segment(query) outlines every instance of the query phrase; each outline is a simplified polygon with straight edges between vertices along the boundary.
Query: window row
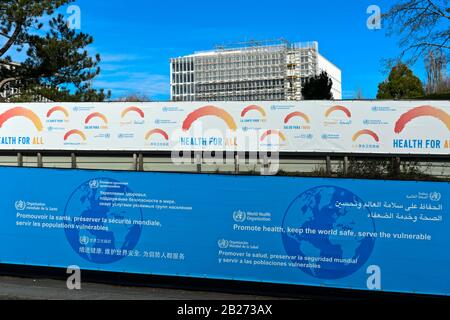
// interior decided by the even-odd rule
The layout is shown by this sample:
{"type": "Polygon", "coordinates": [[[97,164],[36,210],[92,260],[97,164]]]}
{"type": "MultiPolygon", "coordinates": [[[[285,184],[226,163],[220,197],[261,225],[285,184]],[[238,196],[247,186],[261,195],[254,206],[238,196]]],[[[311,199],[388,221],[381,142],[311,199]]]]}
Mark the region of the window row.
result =
{"type": "Polygon", "coordinates": [[[194,82],[195,79],[193,71],[188,73],[173,73],[172,76],[172,82],[175,83],[181,83],[194,82]]]}
{"type": "Polygon", "coordinates": [[[252,67],[242,67],[244,66],[236,67],[222,68],[218,68],[214,66],[215,67],[210,67],[198,68],[197,70],[199,74],[201,74],[218,73],[227,75],[228,74],[244,73],[253,74],[267,72],[280,72],[284,71],[284,68],[280,66],[274,66],[270,67],[266,66],[252,67]]]}
{"type": "Polygon", "coordinates": [[[285,100],[285,96],[282,92],[278,94],[267,94],[245,95],[238,95],[234,96],[228,95],[223,95],[205,96],[205,95],[197,97],[196,101],[197,100],[202,101],[276,101],[285,100]]]}
{"type": "Polygon", "coordinates": [[[173,72],[181,72],[190,71],[194,71],[194,64],[193,60],[189,61],[184,61],[174,60],[176,61],[172,62],[172,68],[173,72]]]}
{"type": "Polygon", "coordinates": [[[206,91],[210,91],[239,90],[250,90],[264,88],[284,88],[284,80],[277,79],[275,80],[266,80],[254,81],[238,82],[230,83],[216,84],[212,84],[198,85],[198,92],[206,91]]]}
{"type": "Polygon", "coordinates": [[[174,95],[187,94],[194,94],[195,92],[195,86],[192,84],[186,84],[182,85],[175,85],[172,87],[172,91],[174,95]]]}

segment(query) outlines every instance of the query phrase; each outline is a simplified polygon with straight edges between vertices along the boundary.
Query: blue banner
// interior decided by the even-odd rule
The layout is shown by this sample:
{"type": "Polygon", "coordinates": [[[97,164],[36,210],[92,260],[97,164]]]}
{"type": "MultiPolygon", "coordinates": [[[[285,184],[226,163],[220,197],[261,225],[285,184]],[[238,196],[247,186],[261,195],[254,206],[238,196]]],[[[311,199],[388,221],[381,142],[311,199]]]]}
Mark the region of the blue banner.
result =
{"type": "Polygon", "coordinates": [[[77,265],[82,269],[157,275],[179,276],[368,290],[446,295],[450,294],[450,217],[450,183],[383,181],[306,178],[174,174],[9,168],[0,168],[3,184],[2,190],[0,236],[0,263],[61,267],[77,265]]]}

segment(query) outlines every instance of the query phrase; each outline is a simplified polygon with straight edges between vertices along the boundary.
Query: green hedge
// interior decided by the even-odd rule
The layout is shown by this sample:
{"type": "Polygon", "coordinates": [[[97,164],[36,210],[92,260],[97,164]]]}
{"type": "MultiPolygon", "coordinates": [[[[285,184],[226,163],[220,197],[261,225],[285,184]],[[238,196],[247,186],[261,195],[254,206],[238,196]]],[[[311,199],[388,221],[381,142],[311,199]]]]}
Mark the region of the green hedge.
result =
{"type": "Polygon", "coordinates": [[[444,93],[430,94],[423,97],[417,98],[420,100],[450,100],[450,92],[448,92],[444,93]]]}

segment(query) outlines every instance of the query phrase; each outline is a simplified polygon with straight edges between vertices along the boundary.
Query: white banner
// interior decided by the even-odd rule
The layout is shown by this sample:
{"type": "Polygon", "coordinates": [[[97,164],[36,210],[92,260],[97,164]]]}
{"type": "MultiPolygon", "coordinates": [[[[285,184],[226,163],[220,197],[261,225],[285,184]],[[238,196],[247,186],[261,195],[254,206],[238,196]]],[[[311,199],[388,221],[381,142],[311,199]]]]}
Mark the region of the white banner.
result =
{"type": "Polygon", "coordinates": [[[171,151],[175,150],[230,151],[262,151],[336,153],[417,154],[450,155],[450,101],[325,101],[283,102],[219,102],[101,103],[0,104],[0,150],[129,151],[171,151]]]}

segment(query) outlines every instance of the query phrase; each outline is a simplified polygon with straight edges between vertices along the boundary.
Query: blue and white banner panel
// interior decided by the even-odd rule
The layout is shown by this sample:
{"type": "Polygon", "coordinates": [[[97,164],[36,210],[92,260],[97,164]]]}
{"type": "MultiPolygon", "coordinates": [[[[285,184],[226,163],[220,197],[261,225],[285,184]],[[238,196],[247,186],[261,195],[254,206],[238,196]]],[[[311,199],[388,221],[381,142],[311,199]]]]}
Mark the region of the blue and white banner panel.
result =
{"type": "Polygon", "coordinates": [[[0,263],[61,267],[76,265],[83,269],[143,274],[192,277],[367,290],[445,295],[450,295],[450,183],[381,181],[309,178],[203,175],[91,171],[74,171],[18,168],[0,168],[0,174],[5,182],[2,192],[0,234],[0,263]]]}

